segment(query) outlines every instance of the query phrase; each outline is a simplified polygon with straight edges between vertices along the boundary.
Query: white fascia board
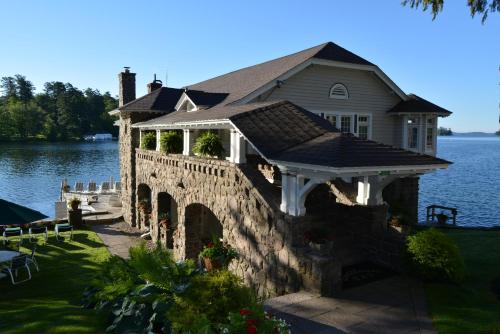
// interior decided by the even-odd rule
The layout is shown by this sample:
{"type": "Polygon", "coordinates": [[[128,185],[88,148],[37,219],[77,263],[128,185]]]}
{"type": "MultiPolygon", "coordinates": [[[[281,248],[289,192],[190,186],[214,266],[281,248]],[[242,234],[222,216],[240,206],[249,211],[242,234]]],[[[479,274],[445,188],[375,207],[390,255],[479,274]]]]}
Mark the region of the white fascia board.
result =
{"type": "Polygon", "coordinates": [[[114,116],[119,114],[120,112],[121,111],[117,108],[118,109],[115,109],[111,111],[108,112],[109,115],[114,116]]]}
{"type": "Polygon", "coordinates": [[[374,73],[404,101],[408,100],[408,96],[378,67],[374,65],[369,65],[355,64],[335,61],[312,58],[300,64],[264,85],[253,92],[236,101],[232,102],[232,104],[245,104],[262,94],[276,86],[276,81],[283,81],[298,73],[311,65],[319,65],[350,69],[369,71],[374,73]]]}
{"type": "Polygon", "coordinates": [[[440,169],[444,169],[448,167],[448,164],[423,165],[415,166],[408,165],[400,166],[380,166],[358,167],[331,167],[307,164],[296,163],[284,161],[274,160],[270,159],[269,162],[276,165],[281,166],[285,169],[296,170],[296,169],[310,171],[310,172],[329,173],[339,175],[359,176],[360,175],[379,175],[380,173],[389,172],[393,175],[410,173],[421,174],[431,172],[440,169]]]}
{"type": "Polygon", "coordinates": [[[179,110],[186,101],[189,101],[195,108],[194,112],[195,111],[199,109],[198,108],[194,102],[192,101],[186,93],[187,92],[183,92],[183,93],[179,99],[175,106],[175,110],[179,110]]]}
{"type": "Polygon", "coordinates": [[[442,117],[446,117],[450,116],[450,114],[444,113],[430,113],[424,112],[420,113],[416,112],[391,112],[387,114],[389,115],[398,116],[413,116],[411,115],[419,116],[419,117],[423,115],[433,116],[442,117]]]}
{"type": "Polygon", "coordinates": [[[169,124],[158,124],[154,125],[142,124],[132,125],[133,128],[137,128],[145,130],[168,129],[176,129],[199,128],[215,128],[228,129],[233,127],[230,121],[226,119],[222,119],[220,120],[209,120],[205,121],[185,122],[180,122],[169,124]]]}

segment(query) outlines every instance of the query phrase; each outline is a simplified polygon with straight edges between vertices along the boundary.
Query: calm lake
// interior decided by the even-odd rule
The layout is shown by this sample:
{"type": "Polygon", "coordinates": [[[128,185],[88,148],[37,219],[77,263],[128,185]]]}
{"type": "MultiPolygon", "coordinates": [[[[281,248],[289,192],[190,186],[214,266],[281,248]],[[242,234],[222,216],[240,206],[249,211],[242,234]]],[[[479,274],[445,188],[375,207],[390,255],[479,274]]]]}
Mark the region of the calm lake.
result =
{"type": "MultiPolygon", "coordinates": [[[[99,183],[112,177],[119,180],[118,144],[114,142],[104,142],[41,144],[0,144],[0,197],[32,208],[50,216],[54,216],[54,203],[59,195],[60,182],[65,177],[72,186],[77,181],[87,182],[91,179],[99,183]]],[[[439,157],[455,162],[449,169],[422,176],[420,184],[420,219],[425,221],[425,207],[430,204],[437,204],[459,208],[458,224],[468,226],[489,226],[500,225],[500,153],[500,138],[494,137],[474,138],[452,137],[440,137],[439,142],[439,157]]]]}

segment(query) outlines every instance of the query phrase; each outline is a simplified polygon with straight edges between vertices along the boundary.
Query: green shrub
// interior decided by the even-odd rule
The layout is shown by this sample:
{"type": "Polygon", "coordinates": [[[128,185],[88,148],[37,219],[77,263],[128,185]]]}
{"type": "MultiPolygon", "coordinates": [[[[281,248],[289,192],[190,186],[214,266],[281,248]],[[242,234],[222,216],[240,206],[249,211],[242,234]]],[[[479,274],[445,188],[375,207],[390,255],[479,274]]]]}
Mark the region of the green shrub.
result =
{"type": "Polygon", "coordinates": [[[169,131],[161,134],[160,139],[160,147],[161,151],[166,153],[169,154],[177,154],[182,153],[183,147],[183,139],[181,135],[177,132],[173,131],[169,131]]]}
{"type": "Polygon", "coordinates": [[[220,138],[217,133],[211,131],[207,131],[200,135],[196,140],[193,146],[193,152],[201,156],[208,157],[220,157],[223,155],[224,151],[220,138]]]}
{"type": "Polygon", "coordinates": [[[451,238],[435,229],[427,229],[407,238],[407,253],[408,253],[410,269],[423,279],[427,281],[445,281],[455,283],[460,283],[464,277],[465,267],[464,262],[457,246],[451,238]]]}
{"type": "Polygon", "coordinates": [[[143,132],[141,136],[141,141],[140,145],[141,149],[148,150],[155,150],[156,146],[156,133],[154,132],[143,132]]]}
{"type": "Polygon", "coordinates": [[[253,291],[242,284],[241,279],[226,270],[219,270],[195,277],[192,281],[190,286],[185,292],[174,297],[174,304],[168,313],[168,317],[172,323],[172,328],[180,332],[197,332],[209,322],[214,330],[227,321],[227,317],[230,312],[239,312],[240,309],[247,307],[254,307],[256,304],[256,297],[253,291]]]}

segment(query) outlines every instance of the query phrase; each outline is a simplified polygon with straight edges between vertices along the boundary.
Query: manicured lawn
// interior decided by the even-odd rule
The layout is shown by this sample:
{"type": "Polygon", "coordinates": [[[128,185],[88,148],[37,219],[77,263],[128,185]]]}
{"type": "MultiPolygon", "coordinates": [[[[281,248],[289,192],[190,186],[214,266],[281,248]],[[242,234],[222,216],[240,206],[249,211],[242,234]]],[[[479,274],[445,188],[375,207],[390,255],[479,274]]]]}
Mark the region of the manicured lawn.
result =
{"type": "Polygon", "coordinates": [[[439,333],[500,333],[500,302],[490,290],[490,283],[493,278],[500,276],[500,231],[475,231],[454,230],[445,232],[457,242],[465,261],[467,273],[466,279],[462,286],[457,286],[441,284],[426,284],[426,291],[434,325],[439,333]]]}
{"type": "MultiPolygon", "coordinates": [[[[40,268],[40,273],[32,268],[33,280],[17,285],[11,285],[10,279],[0,279],[0,333],[5,334],[38,333],[103,333],[105,329],[105,319],[91,310],[82,309],[80,305],[82,292],[92,276],[101,263],[109,257],[109,253],[98,237],[93,231],[75,231],[74,240],[70,241],[57,241],[52,233],[46,245],[40,240],[37,257],[40,268]]],[[[25,241],[24,246],[31,247],[29,243],[25,241]]],[[[23,247],[22,252],[30,251],[23,247]]]]}

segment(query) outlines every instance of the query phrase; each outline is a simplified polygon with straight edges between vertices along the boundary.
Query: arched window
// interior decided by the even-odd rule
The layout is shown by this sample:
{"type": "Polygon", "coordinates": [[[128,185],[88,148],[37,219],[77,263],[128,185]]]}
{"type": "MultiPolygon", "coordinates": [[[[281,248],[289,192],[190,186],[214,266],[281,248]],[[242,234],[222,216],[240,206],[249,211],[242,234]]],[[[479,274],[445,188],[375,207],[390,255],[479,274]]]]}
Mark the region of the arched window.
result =
{"type": "Polygon", "coordinates": [[[347,89],[344,85],[340,83],[336,83],[331,87],[329,97],[335,99],[347,99],[349,98],[349,94],[347,89]]]}

